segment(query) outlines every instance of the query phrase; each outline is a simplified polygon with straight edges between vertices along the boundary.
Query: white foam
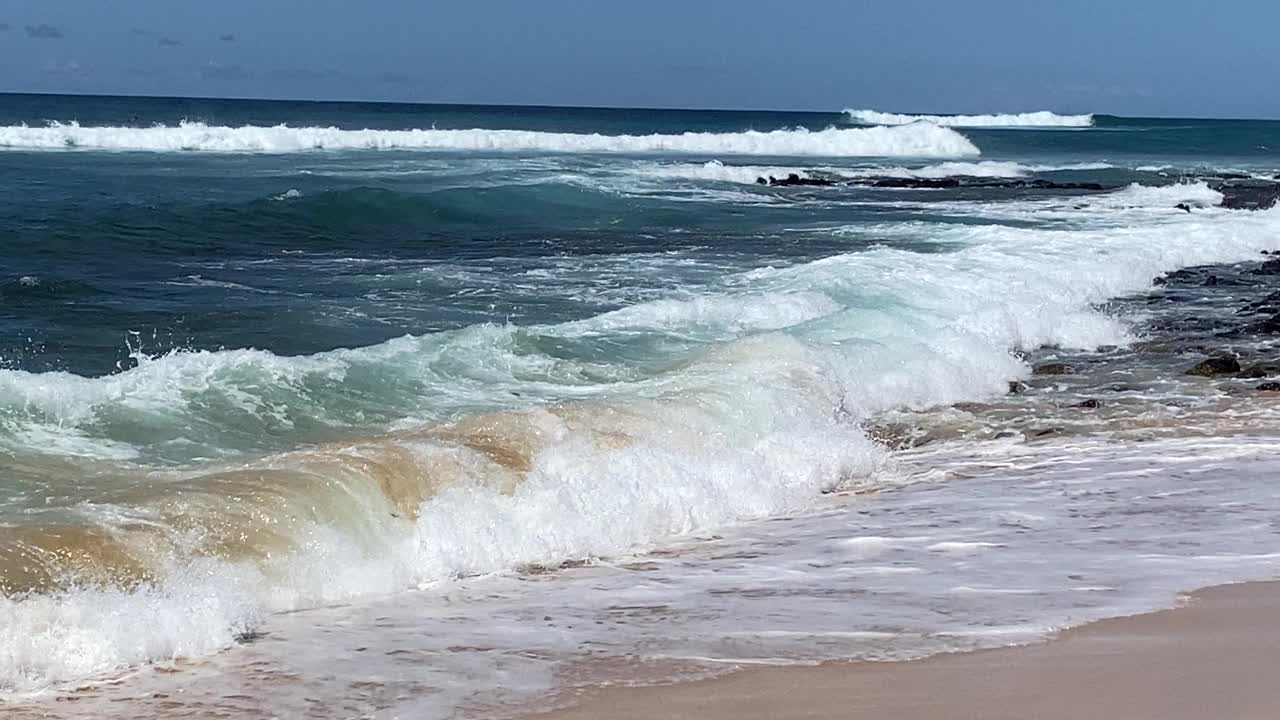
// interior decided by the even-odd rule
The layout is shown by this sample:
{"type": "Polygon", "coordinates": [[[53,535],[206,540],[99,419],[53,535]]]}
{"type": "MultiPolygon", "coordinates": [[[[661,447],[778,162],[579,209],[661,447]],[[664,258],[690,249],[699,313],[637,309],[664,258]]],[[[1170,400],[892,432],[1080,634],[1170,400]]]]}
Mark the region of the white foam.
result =
{"type": "Polygon", "coordinates": [[[903,125],[925,121],[939,125],[953,127],[1088,127],[1093,125],[1095,117],[1091,114],[1073,115],[1061,115],[1048,111],[1043,111],[1009,114],[969,115],[915,115],[888,113],[872,110],[848,109],[844,111],[854,122],[871,125],[883,125],[888,126],[903,125]]]}
{"type": "Polygon", "coordinates": [[[759,178],[777,177],[782,178],[794,173],[801,177],[810,177],[809,173],[803,169],[770,166],[727,165],[719,160],[712,160],[702,164],[669,164],[649,165],[638,169],[637,174],[647,177],[670,179],[687,179],[700,181],[723,182],[742,184],[756,184],[759,178]]]}
{"type": "MultiPolygon", "coordinates": [[[[821,174],[828,176],[850,178],[882,177],[935,179],[953,177],[1020,178],[1038,172],[1087,171],[1113,168],[1111,164],[1099,162],[1056,165],[1026,165],[1012,161],[949,161],[920,167],[884,166],[849,168],[845,167],[822,167],[821,174]]],[[[699,164],[681,163],[651,164],[637,168],[634,174],[647,178],[678,179],[756,185],[759,178],[784,178],[791,174],[804,178],[813,178],[813,170],[800,167],[740,165],[713,160],[699,164]]]]}
{"type": "Polygon", "coordinates": [[[1211,583],[1274,576],[1280,568],[1266,529],[1280,509],[1280,499],[1272,490],[1280,448],[1274,436],[1114,442],[1091,438],[998,447],[938,444],[898,456],[903,486],[868,498],[827,497],[819,511],[720,531],[715,541],[674,543],[661,554],[537,578],[489,577],[365,603],[269,617],[262,628],[268,639],[173,673],[148,673],[40,708],[55,717],[131,717],[138,699],[162,695],[188,708],[217,707],[226,714],[288,715],[306,702],[331,708],[386,701],[381,711],[401,717],[456,717],[477,703],[494,715],[527,713],[549,695],[597,684],[676,681],[721,672],[723,663],[797,665],[837,659],[896,660],[1033,641],[1070,625],[1171,606],[1178,592],[1211,583]],[[993,543],[1000,550],[964,555],[930,550],[934,543],[993,543]],[[913,480],[939,467],[958,469],[966,480],[947,483],[913,480]],[[1033,528],[1004,522],[1013,509],[1034,510],[1042,521],[1033,528]],[[1170,506],[1161,492],[1186,485],[1195,488],[1170,506]],[[592,648],[592,667],[582,673],[583,647],[592,648]]]}
{"type": "Polygon", "coordinates": [[[720,133],[687,133],[676,135],[614,135],[561,133],[503,129],[471,129],[349,130],[332,127],[247,126],[230,127],[185,122],[176,126],[130,127],[82,126],[76,123],[53,123],[45,127],[11,126],[0,128],[0,147],[16,149],[68,149],[169,152],[196,151],[235,153],[293,153],[324,150],[403,150],[479,152],[605,153],[857,157],[960,157],[980,154],[977,147],[956,131],[928,124],[896,128],[830,128],[814,132],[805,129],[720,133]]]}
{"type": "MultiPolygon", "coordinates": [[[[557,358],[512,350],[513,328],[488,326],[299,359],[246,350],[169,356],[106,379],[0,371],[0,396],[74,426],[132,407],[167,413],[170,425],[203,410],[190,391],[222,392],[233,404],[269,415],[276,406],[261,394],[265,387],[341,386],[351,377],[380,378],[401,395],[399,382],[415,377],[436,412],[455,412],[471,403],[491,408],[549,397],[585,399],[558,409],[501,415],[491,427],[531,428],[530,468],[512,488],[506,477],[478,472],[483,453],[404,442],[406,452],[444,457],[467,470],[422,504],[416,523],[396,518],[374,481],[351,503],[342,525],[303,528],[298,553],[274,558],[260,568],[218,570],[199,577],[228,578],[228,602],[180,567],[152,592],[121,595],[116,612],[148,619],[108,632],[105,615],[85,614],[97,596],[79,595],[6,604],[0,647],[0,688],[32,688],[130,663],[220,647],[246,619],[268,612],[568,558],[627,555],[671,536],[805,508],[823,491],[875,479],[885,456],[860,433],[856,422],[884,409],[935,405],[1000,395],[1029,369],[1007,352],[1012,347],[1089,347],[1126,341],[1124,323],[1097,312],[1096,303],[1148,287],[1153,276],[1182,266],[1249,259],[1262,249],[1280,249],[1280,211],[1173,215],[1163,224],[1052,230],[996,225],[936,225],[921,229],[929,239],[951,244],[952,251],[927,255],[882,247],[783,268],[763,268],[734,276],[714,295],[680,296],[644,303],[575,323],[522,329],[558,344],[661,339],[663,350],[644,359],[661,370],[563,363],[557,358]],[[76,640],[28,648],[41,631],[76,640]],[[463,375],[440,375],[441,365],[463,367],[463,375]],[[524,399],[498,398],[518,388],[524,399]]],[[[844,532],[840,553],[890,551],[876,540],[849,543],[844,532]]],[[[939,537],[933,548],[954,554],[980,539],[939,537]]],[[[887,564],[857,569],[872,576],[920,572],[887,564]]],[[[290,401],[309,412],[317,406],[305,393],[290,401]]]]}
{"type": "Polygon", "coordinates": [[[1193,183],[1180,183],[1162,186],[1149,186],[1133,183],[1118,191],[1104,195],[1097,196],[1096,201],[1121,207],[1128,206],[1139,206],[1159,208],[1171,208],[1180,203],[1203,207],[1217,206],[1224,198],[1220,192],[1211,188],[1203,181],[1193,183]]]}
{"type": "Polygon", "coordinates": [[[173,576],[164,588],[144,587],[132,590],[85,590],[55,595],[39,595],[16,599],[0,596],[0,692],[23,694],[35,692],[60,683],[81,680],[138,664],[207,655],[230,646],[238,635],[260,620],[261,599],[217,563],[204,563],[204,574],[196,570],[173,576]]]}
{"type": "Polygon", "coordinates": [[[933,179],[962,176],[972,177],[1015,178],[1028,175],[1033,169],[1019,163],[1010,161],[983,161],[979,162],[947,162],[915,168],[893,166],[836,170],[839,174],[849,177],[884,177],[933,179]]]}

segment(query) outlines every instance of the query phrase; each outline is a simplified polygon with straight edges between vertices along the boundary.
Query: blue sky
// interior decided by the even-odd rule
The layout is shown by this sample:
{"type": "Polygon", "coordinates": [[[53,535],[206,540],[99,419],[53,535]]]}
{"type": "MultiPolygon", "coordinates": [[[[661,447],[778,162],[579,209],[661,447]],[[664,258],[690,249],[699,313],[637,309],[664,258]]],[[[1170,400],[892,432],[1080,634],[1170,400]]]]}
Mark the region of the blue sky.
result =
{"type": "Polygon", "coordinates": [[[0,91],[195,95],[532,104],[806,109],[832,110],[851,106],[900,111],[972,112],[1041,109],[1165,115],[1280,117],[1280,94],[1273,91],[1280,64],[1280,2],[1261,0],[1209,3],[1202,0],[1131,0],[1056,2],[1033,0],[636,0],[218,0],[0,0],[0,91]]]}

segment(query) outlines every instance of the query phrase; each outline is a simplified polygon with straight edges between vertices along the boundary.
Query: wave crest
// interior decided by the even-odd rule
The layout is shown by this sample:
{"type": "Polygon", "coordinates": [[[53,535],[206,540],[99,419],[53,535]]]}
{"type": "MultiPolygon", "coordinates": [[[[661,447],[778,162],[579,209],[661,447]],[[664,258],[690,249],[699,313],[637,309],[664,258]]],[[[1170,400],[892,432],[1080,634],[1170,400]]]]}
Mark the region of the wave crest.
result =
{"type": "Polygon", "coordinates": [[[915,115],[888,113],[872,110],[846,109],[845,113],[854,122],[867,125],[890,126],[898,126],[924,121],[937,125],[951,127],[1091,127],[1094,123],[1094,114],[1068,115],[1061,115],[1048,111],[1041,111],[1013,114],[963,115],[915,115]]]}
{"type": "Polygon", "coordinates": [[[547,132],[505,129],[468,129],[350,130],[333,127],[248,126],[230,127],[184,122],[176,126],[124,127],[52,123],[45,127],[11,126],[0,128],[0,147],[15,149],[69,149],[166,152],[198,151],[233,153],[293,153],[327,150],[402,150],[503,153],[514,152],[607,154],[611,153],[853,157],[957,157],[979,155],[978,147],[954,130],[927,124],[902,127],[795,129],[725,133],[698,133],[635,135],[612,135],[547,132]]]}

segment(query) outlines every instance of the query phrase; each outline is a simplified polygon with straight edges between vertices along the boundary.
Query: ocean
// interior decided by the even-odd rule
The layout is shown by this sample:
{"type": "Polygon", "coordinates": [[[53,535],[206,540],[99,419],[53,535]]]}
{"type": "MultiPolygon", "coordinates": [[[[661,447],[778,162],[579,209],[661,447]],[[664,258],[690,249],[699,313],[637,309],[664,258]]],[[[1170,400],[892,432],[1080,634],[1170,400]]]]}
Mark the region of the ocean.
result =
{"type": "Polygon", "coordinates": [[[1280,370],[1280,259],[1280,211],[1221,208],[1236,186],[1269,188],[1280,169],[1280,122],[1049,114],[918,116],[863,110],[824,113],[552,108],[0,95],[0,699],[16,717],[517,717],[598,685],[662,683],[722,674],[747,665],[895,659],[1037,641],[1066,626],[1170,605],[1184,589],[1280,574],[1278,394],[1264,384],[1280,370]],[[1218,354],[1230,355],[1210,377],[1185,371],[1218,354]]]}

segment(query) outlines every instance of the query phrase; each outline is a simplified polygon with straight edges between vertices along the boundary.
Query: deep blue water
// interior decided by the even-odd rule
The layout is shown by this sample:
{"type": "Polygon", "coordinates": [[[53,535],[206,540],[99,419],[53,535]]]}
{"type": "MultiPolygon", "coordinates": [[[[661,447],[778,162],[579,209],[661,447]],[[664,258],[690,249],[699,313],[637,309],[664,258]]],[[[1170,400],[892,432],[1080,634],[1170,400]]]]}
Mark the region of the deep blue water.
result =
{"type": "MultiPolygon", "coordinates": [[[[139,338],[146,351],[256,347],[287,355],[374,344],[405,333],[419,334],[481,322],[559,322],[621,307],[626,297],[540,297],[502,286],[463,289],[444,281],[433,285],[434,269],[457,265],[497,274],[553,262],[555,258],[673,252],[708,258],[726,255],[738,266],[800,262],[864,245],[868,238],[832,237],[822,227],[903,217],[892,205],[828,203],[816,214],[807,204],[755,206],[697,193],[726,185],[672,179],[669,192],[641,191],[608,180],[618,168],[645,161],[634,156],[496,152],[332,151],[275,154],[24,149],[14,145],[0,151],[0,235],[7,253],[0,279],[0,362],[11,368],[99,375],[129,364],[127,337],[139,338]],[[292,190],[302,197],[276,200],[292,190]]],[[[190,120],[212,126],[330,126],[347,129],[480,128],[611,134],[729,133],[842,125],[839,113],[660,111],[48,96],[0,97],[0,126],[40,126],[49,121],[135,129],[190,120]]],[[[1133,168],[1169,164],[1180,168],[1265,166],[1274,156],[1280,125],[1274,122],[1148,119],[1101,116],[1091,129],[961,129],[982,151],[981,159],[1050,164],[1108,162],[1118,168],[1056,175],[1122,185],[1134,179],[1167,182],[1133,168]]],[[[882,162],[874,158],[807,159],[802,163],[723,157],[728,161],[803,167],[925,164],[928,160],[882,162]]],[[[643,290],[676,281],[637,276],[618,281],[643,290]]],[[[887,195],[850,190],[843,197],[874,201],[887,195]]],[[[774,190],[734,186],[743,195],[777,196],[774,190]]],[[[717,156],[677,157],[678,162],[703,162],[717,156]]]]}

